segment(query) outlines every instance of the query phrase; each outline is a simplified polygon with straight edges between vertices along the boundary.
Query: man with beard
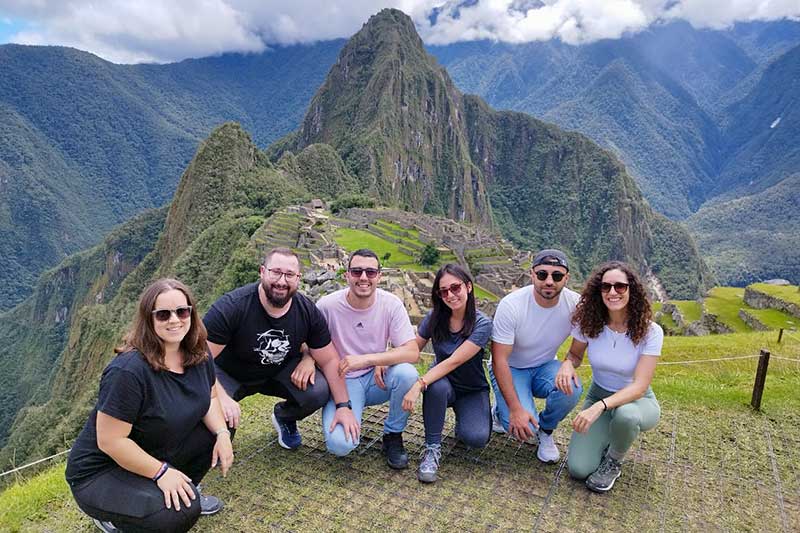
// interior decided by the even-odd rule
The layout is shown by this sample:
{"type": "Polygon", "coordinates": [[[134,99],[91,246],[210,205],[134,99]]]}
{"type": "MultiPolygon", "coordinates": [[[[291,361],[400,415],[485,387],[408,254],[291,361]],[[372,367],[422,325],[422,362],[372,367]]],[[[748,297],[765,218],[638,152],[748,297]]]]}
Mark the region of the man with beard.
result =
{"type": "Polygon", "coordinates": [[[493,430],[500,432],[508,432],[524,442],[538,432],[537,458],[543,462],[556,462],[560,455],[552,434],[557,425],[576,405],[582,393],[582,388],[577,378],[571,394],[567,395],[556,388],[555,378],[560,366],[556,353],[561,344],[569,337],[572,328],[571,319],[580,295],[564,286],[570,278],[566,255],[559,250],[545,249],[535,255],[531,273],[532,286],[526,286],[505,296],[498,305],[493,322],[490,377],[496,400],[493,430]],[[545,398],[545,408],[541,413],[537,413],[534,398],[545,398]]]}
{"type": "MultiPolygon", "coordinates": [[[[351,253],[346,273],[348,287],[321,298],[316,304],[327,320],[333,341],[340,358],[339,373],[344,376],[355,417],[360,422],[364,407],[389,402],[389,410],[384,426],[382,449],[391,468],[402,469],[408,467],[408,457],[403,444],[402,435],[410,413],[402,409],[403,397],[418,379],[418,373],[413,365],[419,358],[416,336],[403,302],[395,295],[378,288],[381,277],[380,265],[376,253],[365,248],[351,253]]],[[[338,456],[346,456],[359,444],[358,440],[349,439],[347,433],[335,425],[335,416],[340,406],[334,398],[323,409],[323,430],[328,451],[338,456]]]]}
{"type": "MultiPolygon", "coordinates": [[[[283,448],[296,449],[302,444],[297,422],[324,406],[332,395],[337,404],[350,404],[344,380],[339,374],[339,359],[324,318],[311,300],[297,292],[300,275],[300,264],[297,255],[288,248],[275,248],[267,253],[260,269],[260,280],[225,294],[214,303],[203,319],[208,332],[208,345],[215,362],[217,392],[225,419],[231,429],[239,427],[241,413],[239,400],[256,393],[279,397],[286,400],[275,405],[271,419],[278,434],[278,442],[283,448]],[[301,356],[301,346],[306,343],[310,353],[301,356]]],[[[342,426],[342,431],[355,441],[359,435],[359,426],[350,408],[335,409],[331,424],[342,426]]]]}

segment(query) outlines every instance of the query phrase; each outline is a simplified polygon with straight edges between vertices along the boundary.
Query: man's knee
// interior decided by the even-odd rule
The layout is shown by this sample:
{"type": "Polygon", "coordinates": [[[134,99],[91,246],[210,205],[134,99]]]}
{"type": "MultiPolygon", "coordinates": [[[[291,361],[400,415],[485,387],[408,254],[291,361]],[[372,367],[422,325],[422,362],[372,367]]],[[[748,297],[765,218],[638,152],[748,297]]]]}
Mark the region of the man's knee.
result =
{"type": "Polygon", "coordinates": [[[343,457],[346,456],[358,446],[359,441],[346,440],[343,430],[341,428],[337,427],[335,431],[327,435],[326,442],[326,447],[328,452],[339,457],[343,457]]]}
{"type": "Polygon", "coordinates": [[[330,398],[330,391],[329,386],[324,376],[319,372],[317,372],[314,385],[309,387],[306,391],[306,395],[304,404],[310,408],[317,409],[324,407],[330,398]]]}
{"type": "Polygon", "coordinates": [[[399,363],[399,364],[392,366],[389,373],[389,378],[393,387],[393,388],[406,389],[410,388],[417,380],[419,376],[415,367],[409,363],[399,363]]]}
{"type": "Polygon", "coordinates": [[[175,532],[185,532],[190,530],[195,524],[199,518],[201,513],[199,496],[196,499],[191,501],[191,505],[187,508],[182,502],[180,511],[165,508],[145,518],[142,525],[144,529],[150,529],[154,531],[175,532]]]}

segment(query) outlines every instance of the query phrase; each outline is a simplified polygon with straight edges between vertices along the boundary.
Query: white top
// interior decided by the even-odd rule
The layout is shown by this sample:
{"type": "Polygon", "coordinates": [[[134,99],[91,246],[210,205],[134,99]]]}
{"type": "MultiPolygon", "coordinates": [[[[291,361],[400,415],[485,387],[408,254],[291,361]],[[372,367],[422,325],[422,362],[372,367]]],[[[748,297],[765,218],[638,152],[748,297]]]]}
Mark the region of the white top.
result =
{"type": "Polygon", "coordinates": [[[565,287],[560,294],[558,303],[550,308],[541,307],[534,298],[533,286],[528,285],[505,296],[498,305],[493,322],[492,340],[501,344],[514,345],[508,360],[510,366],[516,368],[530,368],[540,366],[555,358],[558,348],[569,337],[572,328],[571,318],[580,296],[575,292],[565,287]]]}
{"type": "MultiPolygon", "coordinates": [[[[403,303],[397,296],[377,288],[375,301],[368,309],[357,309],[352,307],[347,300],[346,295],[349,289],[345,288],[320,298],[316,305],[326,319],[333,343],[340,357],[386,352],[389,341],[395,348],[416,338],[415,332],[403,303]]],[[[367,373],[372,367],[347,373],[348,378],[357,377],[367,373]]]]}
{"type": "Polygon", "coordinates": [[[618,333],[606,326],[596,338],[586,338],[576,326],[572,332],[573,338],[584,343],[588,343],[587,352],[593,375],[593,381],[605,390],[616,392],[633,382],[634,371],[641,355],[661,356],[664,335],[661,326],[651,321],[645,338],[635,346],[626,333],[618,333]]]}

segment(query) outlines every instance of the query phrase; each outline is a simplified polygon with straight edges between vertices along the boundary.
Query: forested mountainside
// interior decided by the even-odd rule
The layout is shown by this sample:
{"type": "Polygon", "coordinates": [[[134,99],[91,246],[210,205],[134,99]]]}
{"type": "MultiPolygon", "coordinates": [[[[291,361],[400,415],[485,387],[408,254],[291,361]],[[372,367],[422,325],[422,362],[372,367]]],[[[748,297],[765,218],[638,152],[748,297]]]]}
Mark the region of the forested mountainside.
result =
{"type": "Polygon", "coordinates": [[[7,387],[7,405],[24,406],[19,412],[4,412],[4,421],[12,420],[0,458],[2,464],[64,448],[77,432],[96,393],[97,379],[131,316],[137,294],[150,279],[168,274],[183,279],[198,293],[203,311],[219,294],[255,278],[259,257],[272,238],[286,229],[268,217],[280,207],[318,197],[329,198],[373,189],[384,199],[404,201],[411,210],[437,212],[479,223],[484,215],[453,199],[448,205],[425,203],[425,192],[441,186],[433,168],[461,168],[469,173],[448,176],[444,186],[468,186],[473,201],[481,203],[513,240],[535,247],[543,244],[563,246],[573,260],[576,277],[598,262],[613,257],[631,261],[644,273],[657,276],[669,292],[693,298],[709,285],[709,274],[688,233],[676,223],[652,212],[618,160],[581,134],[566,132],[521,113],[496,112],[478,98],[461,96],[443,70],[423,50],[410,19],[397,10],[385,10],[373,17],[349,42],[310,105],[301,129],[275,144],[268,152],[261,152],[241,126],[227,123],[203,141],[183,174],[167,213],[158,210],[123,225],[96,248],[72,257],[42,278],[32,297],[0,317],[0,336],[6,341],[0,356],[8,383],[24,382],[26,387],[7,387]],[[384,142],[367,144],[360,153],[345,150],[381,126],[384,142]],[[386,161],[397,161],[420,172],[392,172],[386,161]],[[448,141],[434,150],[435,135],[441,135],[448,141]],[[35,328],[41,323],[58,325],[44,331],[35,328]],[[402,94],[408,98],[395,100],[385,95],[402,94]],[[19,353],[32,364],[20,364],[19,353]],[[409,188],[407,197],[398,189],[409,188]]]}

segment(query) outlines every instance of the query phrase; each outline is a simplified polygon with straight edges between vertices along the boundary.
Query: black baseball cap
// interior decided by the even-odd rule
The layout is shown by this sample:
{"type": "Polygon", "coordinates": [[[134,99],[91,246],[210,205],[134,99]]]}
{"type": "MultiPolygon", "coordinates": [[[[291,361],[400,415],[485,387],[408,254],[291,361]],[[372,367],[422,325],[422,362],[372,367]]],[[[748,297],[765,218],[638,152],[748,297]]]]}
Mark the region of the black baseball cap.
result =
{"type": "Polygon", "coordinates": [[[543,249],[537,253],[533,260],[532,267],[533,268],[540,265],[559,266],[564,268],[569,271],[568,261],[566,256],[562,251],[555,249],[543,249]]]}

